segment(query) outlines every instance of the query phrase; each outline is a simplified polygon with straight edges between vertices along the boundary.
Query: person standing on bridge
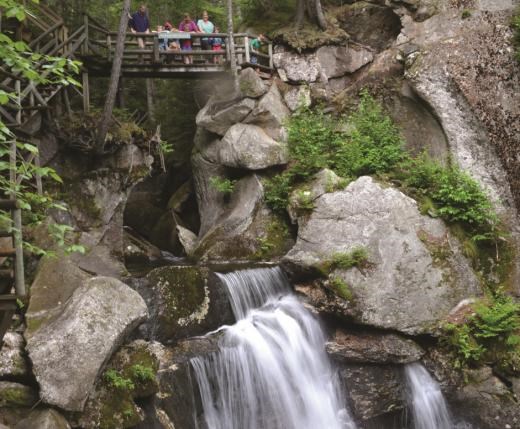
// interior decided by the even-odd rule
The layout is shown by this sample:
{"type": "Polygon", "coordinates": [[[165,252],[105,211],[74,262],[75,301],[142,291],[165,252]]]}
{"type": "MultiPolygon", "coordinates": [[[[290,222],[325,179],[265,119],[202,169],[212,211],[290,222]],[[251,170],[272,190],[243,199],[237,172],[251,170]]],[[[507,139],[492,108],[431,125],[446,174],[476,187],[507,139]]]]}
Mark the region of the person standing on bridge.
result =
{"type": "MultiPolygon", "coordinates": [[[[134,13],[131,17],[130,22],[130,28],[133,33],[150,33],[150,28],[149,19],[147,13],[146,5],[142,4],[139,7],[138,11],[134,13]]],[[[144,49],[145,45],[143,37],[137,37],[138,45],[141,49],[144,49]]]]}
{"type": "MultiPolygon", "coordinates": [[[[215,27],[213,23],[209,20],[208,11],[203,11],[202,15],[202,19],[198,19],[197,25],[199,29],[202,33],[210,33],[210,34],[215,32],[215,27]]],[[[210,42],[209,38],[205,37],[206,38],[201,38],[201,50],[211,50],[210,42]]]]}

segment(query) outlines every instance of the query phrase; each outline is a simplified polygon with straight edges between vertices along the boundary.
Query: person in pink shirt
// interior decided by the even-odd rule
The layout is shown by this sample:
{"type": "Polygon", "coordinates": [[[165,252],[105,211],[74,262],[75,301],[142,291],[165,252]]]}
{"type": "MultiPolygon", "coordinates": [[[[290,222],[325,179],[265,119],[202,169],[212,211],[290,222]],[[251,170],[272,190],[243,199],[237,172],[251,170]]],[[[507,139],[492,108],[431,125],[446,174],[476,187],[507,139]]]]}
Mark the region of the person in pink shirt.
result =
{"type": "MultiPolygon", "coordinates": [[[[189,14],[184,14],[184,19],[180,23],[178,28],[181,31],[194,33],[192,32],[201,32],[196,24],[191,18],[189,14]]],[[[183,39],[181,42],[181,51],[192,51],[192,41],[189,39],[183,39]]],[[[186,55],[184,58],[184,64],[193,64],[193,57],[190,55],[186,55]]]]}

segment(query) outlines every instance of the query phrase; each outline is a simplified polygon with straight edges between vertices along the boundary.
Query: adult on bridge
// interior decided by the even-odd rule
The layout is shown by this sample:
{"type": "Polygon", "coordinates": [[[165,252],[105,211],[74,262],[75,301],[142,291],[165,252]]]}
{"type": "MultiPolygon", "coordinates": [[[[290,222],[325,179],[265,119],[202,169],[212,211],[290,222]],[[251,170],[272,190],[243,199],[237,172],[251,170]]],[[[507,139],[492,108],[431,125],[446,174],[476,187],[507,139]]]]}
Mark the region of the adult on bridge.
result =
{"type": "MultiPolygon", "coordinates": [[[[134,13],[131,17],[129,24],[130,24],[130,28],[133,33],[150,33],[150,25],[146,7],[146,5],[142,4],[139,7],[138,11],[134,13]]],[[[139,37],[137,39],[139,47],[142,49],[145,47],[144,39],[139,37]]]]}

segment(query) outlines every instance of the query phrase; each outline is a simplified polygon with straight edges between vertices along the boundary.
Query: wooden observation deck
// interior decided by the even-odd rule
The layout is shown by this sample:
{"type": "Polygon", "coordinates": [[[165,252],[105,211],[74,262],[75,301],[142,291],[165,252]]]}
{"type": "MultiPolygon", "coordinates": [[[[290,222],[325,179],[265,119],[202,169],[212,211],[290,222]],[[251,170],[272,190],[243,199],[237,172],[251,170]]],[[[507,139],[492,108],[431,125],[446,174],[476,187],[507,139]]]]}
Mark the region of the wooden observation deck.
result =
{"type": "MultiPolygon", "coordinates": [[[[202,33],[168,32],[134,33],[128,32],[126,38],[121,73],[123,77],[166,78],[210,78],[229,73],[230,53],[227,33],[206,34],[202,33]],[[202,38],[219,38],[223,41],[222,51],[201,50],[201,43],[202,38]],[[185,51],[166,49],[164,41],[177,42],[188,39],[191,41],[193,51],[185,51]],[[193,58],[193,64],[185,64],[183,59],[188,56],[193,58]],[[144,46],[140,47],[138,41],[140,37],[144,46]]],[[[84,37],[83,42],[76,56],[83,62],[85,70],[92,76],[110,76],[111,68],[116,45],[117,33],[108,30],[91,17],[86,14],[83,29],[84,37]]],[[[239,67],[254,67],[269,73],[273,70],[273,51],[271,42],[266,44],[266,53],[254,51],[250,48],[251,35],[243,33],[238,33],[233,35],[236,60],[239,67]]]]}

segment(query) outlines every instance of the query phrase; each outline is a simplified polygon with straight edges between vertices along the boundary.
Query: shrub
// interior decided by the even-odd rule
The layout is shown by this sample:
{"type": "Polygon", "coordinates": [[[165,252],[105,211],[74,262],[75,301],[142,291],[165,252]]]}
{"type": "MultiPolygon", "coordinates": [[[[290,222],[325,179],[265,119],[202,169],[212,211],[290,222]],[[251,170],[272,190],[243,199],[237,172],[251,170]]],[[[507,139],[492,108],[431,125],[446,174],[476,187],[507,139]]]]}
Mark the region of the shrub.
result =
{"type": "Polygon", "coordinates": [[[134,364],[130,369],[133,378],[141,382],[151,381],[155,379],[155,372],[153,368],[139,364],[134,364]]]}
{"type": "Polygon", "coordinates": [[[356,247],[350,252],[341,252],[333,254],[331,264],[333,268],[348,269],[356,266],[358,267],[366,264],[368,260],[368,253],[366,248],[360,247],[356,247]]]}
{"type": "Polygon", "coordinates": [[[329,284],[336,294],[340,297],[348,301],[352,301],[353,299],[353,295],[351,290],[347,283],[342,279],[338,277],[333,277],[333,278],[329,280],[329,284]]]}
{"type": "Polygon", "coordinates": [[[456,353],[458,360],[458,366],[486,363],[491,363],[506,373],[515,374],[520,374],[520,305],[510,297],[500,293],[488,301],[479,302],[474,307],[474,313],[462,325],[448,324],[444,326],[447,336],[443,341],[456,353]]]}
{"type": "Polygon", "coordinates": [[[214,176],[210,178],[210,184],[213,188],[219,192],[223,193],[224,195],[228,195],[232,193],[236,182],[227,178],[223,178],[216,176],[214,176]]]}

